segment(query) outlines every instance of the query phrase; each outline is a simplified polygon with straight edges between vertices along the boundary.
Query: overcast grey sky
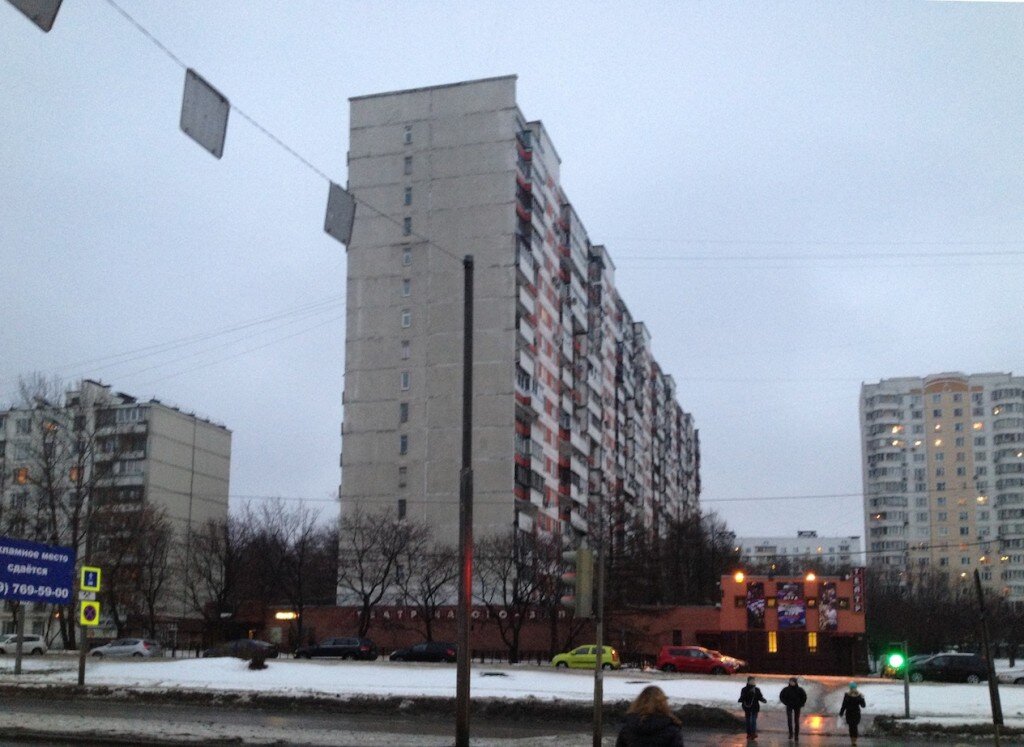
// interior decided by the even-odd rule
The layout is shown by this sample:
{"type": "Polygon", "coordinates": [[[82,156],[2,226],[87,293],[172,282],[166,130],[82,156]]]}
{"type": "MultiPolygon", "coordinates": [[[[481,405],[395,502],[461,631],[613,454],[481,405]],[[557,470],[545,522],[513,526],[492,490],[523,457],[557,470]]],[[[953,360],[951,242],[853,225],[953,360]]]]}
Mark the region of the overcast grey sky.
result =
{"type": "MultiPolygon", "coordinates": [[[[607,244],[618,266],[617,281],[631,310],[652,331],[655,356],[677,381],[681,406],[694,414],[701,433],[703,500],[742,534],[863,533],[857,403],[860,381],[947,371],[1024,371],[1024,5],[1007,3],[542,2],[216,2],[136,0],[123,6],[172,52],[318,169],[345,183],[349,96],[515,73],[524,116],[544,121],[563,160],[562,183],[594,242],[607,244]],[[732,502],[736,498],[826,495],[835,497],[732,502]]],[[[27,373],[100,378],[114,389],[191,408],[233,429],[232,506],[262,495],[327,501],[338,487],[344,330],[345,249],[321,231],[328,184],[232,110],[223,161],[212,158],[177,129],[184,71],[105,1],[65,2],[52,32],[45,35],[6,2],[0,8],[0,401],[13,401],[18,376],[27,373]],[[142,350],[186,337],[188,344],[142,350]]]]}

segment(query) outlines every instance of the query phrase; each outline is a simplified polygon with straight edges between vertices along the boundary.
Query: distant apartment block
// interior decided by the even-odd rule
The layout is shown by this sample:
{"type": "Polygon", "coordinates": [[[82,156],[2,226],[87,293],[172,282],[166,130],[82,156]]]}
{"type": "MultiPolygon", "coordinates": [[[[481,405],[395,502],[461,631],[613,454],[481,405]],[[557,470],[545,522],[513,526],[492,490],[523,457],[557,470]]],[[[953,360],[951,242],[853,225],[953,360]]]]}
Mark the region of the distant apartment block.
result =
{"type": "MultiPolygon", "coordinates": [[[[211,519],[227,519],[231,441],[231,432],[225,427],[155,400],[141,401],[96,382],[85,380],[58,404],[40,401],[0,411],[0,494],[4,532],[51,543],[53,538],[33,536],[33,516],[48,496],[71,495],[76,489],[93,510],[113,507],[124,513],[147,505],[163,510],[171,526],[175,543],[186,543],[189,532],[211,519]]],[[[71,531],[58,522],[56,544],[67,543],[71,531]]],[[[168,586],[168,594],[181,594],[179,577],[168,586]]],[[[104,536],[93,537],[93,552],[103,548],[104,536]]],[[[182,603],[169,601],[166,607],[180,613],[182,603]]],[[[31,625],[42,625],[37,618],[31,625]]]]}
{"type": "Polygon", "coordinates": [[[772,563],[788,563],[792,566],[806,565],[808,569],[815,564],[830,567],[863,565],[860,536],[818,536],[817,531],[805,530],[797,532],[796,537],[736,537],[735,547],[740,556],[741,562],[769,569],[772,563]]]}
{"type": "Polygon", "coordinates": [[[1007,373],[962,374],[944,373],[922,377],[893,378],[862,386],[860,409],[868,559],[871,564],[907,574],[923,569],[936,569],[952,581],[970,579],[977,567],[984,582],[1016,602],[1024,601],[1024,378],[1007,373]]]}
{"type": "Polygon", "coordinates": [[[358,507],[368,510],[391,509],[399,516],[428,521],[441,541],[456,541],[460,459],[463,254],[475,259],[473,451],[475,537],[516,528],[530,534],[575,538],[591,531],[596,509],[604,506],[619,524],[632,517],[654,532],[668,518],[697,510],[700,487],[698,434],[692,417],[679,406],[674,379],[654,360],[649,330],[633,317],[615,285],[615,266],[606,248],[592,242],[559,181],[560,157],[541,122],[527,120],[516,106],[515,76],[352,98],[348,188],[360,201],[349,251],[341,500],[343,516],[358,507]]]}

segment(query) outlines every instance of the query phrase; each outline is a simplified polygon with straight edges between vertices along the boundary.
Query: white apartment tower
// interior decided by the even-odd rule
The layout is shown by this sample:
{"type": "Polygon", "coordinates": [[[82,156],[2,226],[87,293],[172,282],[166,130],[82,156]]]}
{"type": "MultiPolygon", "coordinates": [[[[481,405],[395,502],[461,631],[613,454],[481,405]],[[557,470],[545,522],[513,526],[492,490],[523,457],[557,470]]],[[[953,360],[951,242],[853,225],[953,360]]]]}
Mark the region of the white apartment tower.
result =
{"type": "Polygon", "coordinates": [[[1024,602],[1024,378],[1006,373],[971,374],[944,373],[923,377],[893,378],[862,386],[860,407],[868,562],[907,575],[923,569],[936,569],[952,582],[970,580],[976,567],[985,583],[1016,602],[1024,602]]]}
{"type": "Polygon", "coordinates": [[[461,428],[463,255],[472,254],[475,262],[474,403],[474,535],[480,537],[515,527],[532,534],[578,536],[587,533],[596,508],[606,505],[616,521],[633,516],[655,531],[664,517],[697,510],[699,451],[694,421],[677,403],[674,381],[652,358],[647,328],[633,319],[614,285],[615,267],[605,247],[592,243],[559,182],[560,159],[541,122],[525,120],[515,101],[515,76],[352,98],[348,188],[359,202],[348,256],[346,357],[341,490],[342,512],[388,508],[400,515],[430,522],[438,539],[453,544],[457,535],[461,428]]]}

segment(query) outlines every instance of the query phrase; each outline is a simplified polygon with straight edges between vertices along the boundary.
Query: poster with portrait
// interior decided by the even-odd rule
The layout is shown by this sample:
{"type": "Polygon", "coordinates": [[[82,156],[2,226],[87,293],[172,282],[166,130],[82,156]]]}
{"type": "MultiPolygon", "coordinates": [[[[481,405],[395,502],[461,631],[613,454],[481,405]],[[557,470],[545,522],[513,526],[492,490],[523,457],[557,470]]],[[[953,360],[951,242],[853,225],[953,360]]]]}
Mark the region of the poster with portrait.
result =
{"type": "Polygon", "coordinates": [[[835,582],[826,582],[819,585],[818,611],[819,615],[819,632],[835,632],[838,628],[838,620],[839,602],[835,582]]]}
{"type": "Polygon", "coordinates": [[[803,584],[795,582],[777,583],[777,598],[776,602],[779,630],[805,629],[806,625],[806,604],[804,596],[803,584]]]}
{"type": "Polygon", "coordinates": [[[766,602],[763,582],[749,582],[747,586],[746,607],[748,628],[757,629],[763,629],[765,626],[765,616],[766,602]]]}

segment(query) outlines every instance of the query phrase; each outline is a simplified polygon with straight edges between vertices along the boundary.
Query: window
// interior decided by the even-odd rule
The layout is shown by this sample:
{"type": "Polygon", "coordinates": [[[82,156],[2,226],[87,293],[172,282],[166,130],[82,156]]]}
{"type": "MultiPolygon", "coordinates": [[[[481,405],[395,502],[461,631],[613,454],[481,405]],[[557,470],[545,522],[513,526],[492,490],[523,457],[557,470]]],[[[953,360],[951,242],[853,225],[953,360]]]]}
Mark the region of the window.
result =
{"type": "Polygon", "coordinates": [[[399,451],[400,455],[406,455],[408,452],[408,435],[402,433],[399,440],[399,451]]]}
{"type": "Polygon", "coordinates": [[[400,388],[404,391],[410,389],[411,375],[409,371],[402,371],[400,375],[400,388]]]}
{"type": "Polygon", "coordinates": [[[412,168],[413,160],[412,156],[407,156],[404,158],[403,171],[404,175],[412,175],[412,168]]]}
{"type": "Polygon", "coordinates": [[[812,632],[807,633],[807,647],[809,653],[816,653],[818,648],[818,636],[817,632],[812,632]]]}
{"type": "Polygon", "coordinates": [[[17,435],[27,435],[31,433],[31,420],[27,418],[15,420],[15,430],[17,435]]]}
{"type": "Polygon", "coordinates": [[[411,279],[405,278],[402,282],[402,291],[401,293],[403,297],[408,297],[411,293],[411,279]]]}
{"type": "Polygon", "coordinates": [[[958,422],[954,424],[954,431],[957,432],[962,432],[963,430],[963,423],[959,422],[958,422]]]}
{"type": "Polygon", "coordinates": [[[936,418],[941,418],[942,416],[942,410],[940,409],[933,409],[933,417],[936,418]]]}
{"type": "MultiPolygon", "coordinates": [[[[960,436],[955,438],[955,446],[960,447],[964,446],[964,437],[960,436]]],[[[961,460],[959,455],[958,457],[958,461],[961,460]]]]}
{"type": "MultiPolygon", "coordinates": [[[[936,490],[940,491],[944,491],[946,488],[946,482],[937,482],[936,485],[936,490]]],[[[941,496],[937,500],[937,505],[945,505],[946,501],[945,497],[941,496]]]]}
{"type": "Polygon", "coordinates": [[[401,312],[401,325],[403,328],[407,328],[411,326],[411,309],[403,309],[401,312]]]}
{"type": "Polygon", "coordinates": [[[936,517],[937,521],[943,522],[948,520],[948,512],[942,511],[944,512],[938,512],[936,517]]]}
{"type": "Polygon", "coordinates": [[[941,462],[944,461],[944,452],[938,452],[934,455],[935,461],[941,462]]]}
{"type": "Polygon", "coordinates": [[[22,467],[15,470],[15,480],[16,484],[20,485],[24,485],[28,483],[29,477],[29,473],[28,468],[22,467]]]}
{"type": "Polygon", "coordinates": [[[963,415],[963,409],[961,408],[954,408],[954,417],[962,417],[963,415]]]}
{"type": "Polygon", "coordinates": [[[962,402],[963,398],[962,393],[954,393],[953,396],[953,401],[956,402],[962,402]]]}
{"type": "Polygon", "coordinates": [[[407,467],[403,466],[398,467],[398,484],[400,488],[406,487],[407,483],[407,467]]]}
{"type": "Polygon", "coordinates": [[[944,467],[938,467],[935,471],[935,476],[938,477],[942,477],[946,474],[945,473],[944,467]]]}
{"type": "Polygon", "coordinates": [[[778,649],[777,638],[777,631],[768,631],[767,642],[767,649],[769,654],[773,654],[777,653],[778,649]]]}
{"type": "Polygon", "coordinates": [[[932,397],[932,403],[935,404],[939,404],[941,401],[941,394],[933,394],[932,397]]]}
{"type": "Polygon", "coordinates": [[[407,504],[407,500],[403,498],[404,499],[398,499],[397,503],[398,505],[397,507],[398,519],[406,519],[407,504]]]}
{"type": "Polygon", "coordinates": [[[974,446],[986,446],[986,436],[978,436],[974,438],[974,446]]]}
{"type": "Polygon", "coordinates": [[[409,402],[401,402],[399,405],[399,423],[407,423],[409,418],[409,402]]]}
{"type": "Polygon", "coordinates": [[[412,254],[411,247],[403,247],[402,262],[403,266],[410,266],[412,262],[412,254]]]}
{"type": "Polygon", "coordinates": [[[400,347],[401,351],[401,358],[406,359],[410,358],[411,352],[411,348],[410,341],[406,340],[403,340],[400,347]]]}
{"type": "Polygon", "coordinates": [[[960,536],[969,536],[969,527],[961,527],[960,526],[959,531],[960,536]]]}
{"type": "Polygon", "coordinates": [[[404,129],[404,144],[412,144],[412,125],[406,125],[404,129]]]}
{"type": "Polygon", "coordinates": [[[408,216],[403,218],[403,235],[407,236],[411,235],[412,231],[412,218],[408,216]]]}
{"type": "Polygon", "coordinates": [[[404,194],[404,206],[411,206],[412,202],[412,187],[405,187],[404,194]]]}

